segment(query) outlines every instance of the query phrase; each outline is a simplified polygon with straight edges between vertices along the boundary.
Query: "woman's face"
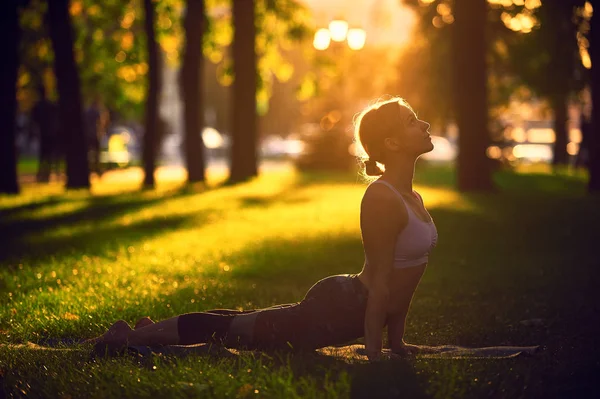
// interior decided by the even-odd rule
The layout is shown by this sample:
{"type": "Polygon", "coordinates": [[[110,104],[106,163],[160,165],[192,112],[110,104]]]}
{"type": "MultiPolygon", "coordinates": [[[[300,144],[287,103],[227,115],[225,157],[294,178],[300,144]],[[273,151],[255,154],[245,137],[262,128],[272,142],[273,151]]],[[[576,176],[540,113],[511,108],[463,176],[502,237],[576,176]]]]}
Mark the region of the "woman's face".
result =
{"type": "Polygon", "coordinates": [[[428,130],[429,130],[430,124],[417,118],[417,117],[413,111],[401,105],[401,110],[400,114],[403,126],[401,133],[399,133],[399,146],[401,150],[417,156],[432,151],[434,147],[428,130]]]}

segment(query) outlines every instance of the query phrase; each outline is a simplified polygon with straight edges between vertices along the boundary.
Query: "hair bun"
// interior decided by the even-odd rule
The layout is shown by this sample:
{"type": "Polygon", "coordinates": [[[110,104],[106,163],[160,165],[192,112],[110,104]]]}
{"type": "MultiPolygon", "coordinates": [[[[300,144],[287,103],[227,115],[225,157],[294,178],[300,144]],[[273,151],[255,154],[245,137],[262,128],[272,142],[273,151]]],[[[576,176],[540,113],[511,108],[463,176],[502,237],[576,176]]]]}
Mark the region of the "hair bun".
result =
{"type": "Polygon", "coordinates": [[[365,173],[369,176],[378,176],[383,175],[383,172],[378,165],[376,161],[371,159],[366,159],[368,160],[364,161],[365,167],[365,173]]]}

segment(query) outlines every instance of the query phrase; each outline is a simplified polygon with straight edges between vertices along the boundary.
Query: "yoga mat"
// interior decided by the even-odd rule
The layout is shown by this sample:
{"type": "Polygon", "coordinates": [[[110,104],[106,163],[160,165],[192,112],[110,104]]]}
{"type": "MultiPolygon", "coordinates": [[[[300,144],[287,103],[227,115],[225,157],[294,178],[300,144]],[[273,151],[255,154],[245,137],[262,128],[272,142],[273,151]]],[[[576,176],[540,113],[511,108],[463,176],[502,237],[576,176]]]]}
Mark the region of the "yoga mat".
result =
{"type": "MultiPolygon", "coordinates": [[[[417,345],[418,349],[414,355],[417,358],[449,359],[474,358],[499,359],[513,358],[519,356],[532,356],[540,350],[540,346],[497,346],[491,347],[471,348],[452,345],[433,346],[417,345]]],[[[337,347],[328,347],[317,350],[322,354],[338,358],[352,360],[367,360],[366,352],[364,345],[356,345],[337,347]]],[[[384,349],[383,354],[390,354],[389,349],[384,349]]]]}
{"type": "MultiPolygon", "coordinates": [[[[97,344],[92,349],[92,357],[108,357],[130,355],[141,357],[148,357],[156,355],[183,357],[191,355],[207,355],[221,357],[234,357],[243,352],[242,350],[228,349],[219,345],[209,344],[156,346],[158,347],[140,346],[117,347],[109,345],[97,344]]],[[[465,358],[474,359],[480,358],[491,359],[500,359],[513,358],[519,356],[532,356],[541,350],[539,346],[499,346],[475,348],[471,348],[452,345],[434,346],[419,345],[414,357],[419,358],[446,359],[461,359],[465,358]]],[[[43,345],[30,342],[23,344],[5,344],[0,346],[19,349],[57,351],[82,350],[81,340],[65,339],[42,340],[43,345]]],[[[329,356],[345,360],[352,360],[367,361],[364,345],[355,344],[346,346],[335,347],[331,346],[319,349],[316,352],[322,355],[329,356]]],[[[384,354],[390,354],[389,349],[383,349],[384,354]]]]}

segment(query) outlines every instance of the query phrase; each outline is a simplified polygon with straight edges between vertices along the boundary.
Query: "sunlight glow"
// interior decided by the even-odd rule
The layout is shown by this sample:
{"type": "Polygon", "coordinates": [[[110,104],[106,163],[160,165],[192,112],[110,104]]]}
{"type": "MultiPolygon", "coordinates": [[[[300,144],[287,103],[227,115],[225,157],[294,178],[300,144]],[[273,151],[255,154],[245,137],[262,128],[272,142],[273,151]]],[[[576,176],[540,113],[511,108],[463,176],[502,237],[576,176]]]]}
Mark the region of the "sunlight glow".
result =
{"type": "Polygon", "coordinates": [[[580,46],[579,51],[582,63],[583,66],[587,69],[591,69],[592,65],[591,58],[588,49],[582,46],[580,46]]]}
{"type": "Polygon", "coordinates": [[[592,4],[588,1],[587,0],[584,6],[584,15],[583,13],[584,18],[588,19],[592,17],[593,13],[593,8],[592,4]]]}
{"type": "Polygon", "coordinates": [[[525,7],[530,10],[532,10],[541,7],[542,3],[541,0],[525,0],[525,7]]]}
{"type": "Polygon", "coordinates": [[[348,22],[341,20],[334,20],[329,23],[329,29],[331,37],[333,41],[341,42],[345,40],[348,32],[348,22]]]}
{"type": "Polygon", "coordinates": [[[512,0],[488,0],[488,3],[495,5],[499,5],[504,7],[508,7],[512,6],[513,2],[512,0]]]}

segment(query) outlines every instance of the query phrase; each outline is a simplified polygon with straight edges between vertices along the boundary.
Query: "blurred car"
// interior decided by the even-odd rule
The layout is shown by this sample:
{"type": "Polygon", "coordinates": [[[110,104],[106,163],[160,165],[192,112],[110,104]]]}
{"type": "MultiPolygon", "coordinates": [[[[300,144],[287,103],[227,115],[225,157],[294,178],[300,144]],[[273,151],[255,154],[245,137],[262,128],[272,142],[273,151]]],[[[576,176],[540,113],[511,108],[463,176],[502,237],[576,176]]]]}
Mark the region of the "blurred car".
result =
{"type": "Polygon", "coordinates": [[[305,150],[305,143],[294,135],[284,138],[279,136],[271,135],[262,140],[260,147],[261,156],[264,158],[297,158],[305,150]]]}
{"type": "Polygon", "coordinates": [[[132,128],[122,125],[118,125],[110,128],[101,142],[100,159],[100,163],[104,169],[110,169],[126,167],[140,162],[141,156],[141,143],[132,128]]]}
{"type": "Polygon", "coordinates": [[[431,151],[422,155],[421,158],[428,161],[435,162],[450,162],[456,159],[457,154],[457,150],[456,145],[449,140],[445,137],[432,135],[431,140],[435,148],[431,151]]]}

